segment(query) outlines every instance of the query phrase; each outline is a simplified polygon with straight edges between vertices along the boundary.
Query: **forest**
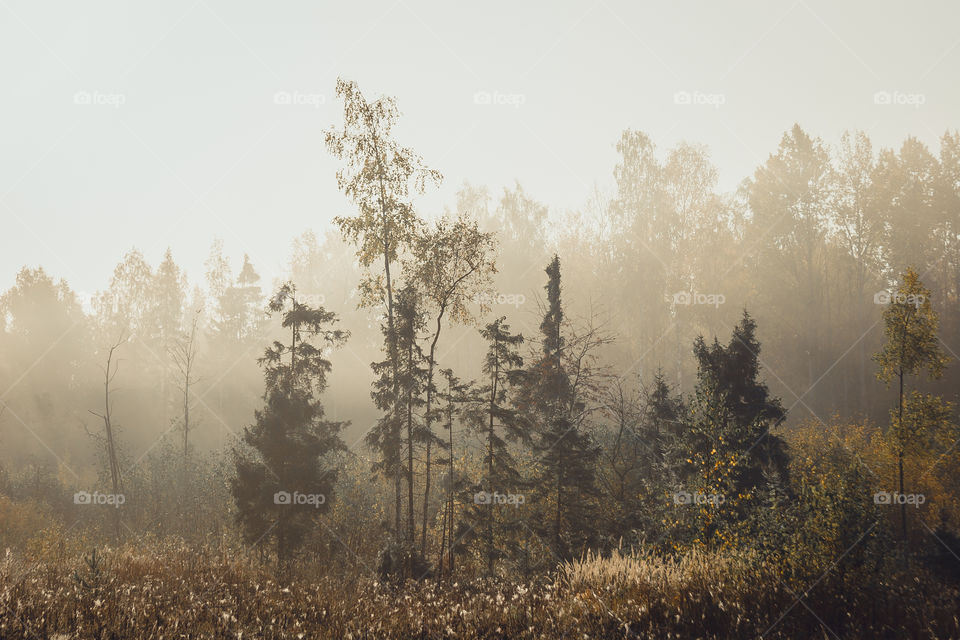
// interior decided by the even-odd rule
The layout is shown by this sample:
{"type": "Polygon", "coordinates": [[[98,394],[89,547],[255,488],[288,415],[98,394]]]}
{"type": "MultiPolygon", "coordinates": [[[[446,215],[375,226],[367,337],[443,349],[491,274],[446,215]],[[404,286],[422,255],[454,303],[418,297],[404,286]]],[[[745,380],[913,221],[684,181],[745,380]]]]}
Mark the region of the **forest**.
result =
{"type": "Polygon", "coordinates": [[[24,265],[0,299],[0,632],[3,638],[942,638],[960,638],[960,416],[957,411],[960,338],[960,132],[946,131],[934,149],[909,136],[896,148],[875,147],[867,133],[852,130],[832,145],[796,123],[735,191],[721,191],[709,148],[691,142],[664,149],[642,131],[627,128],[617,141],[613,192],[598,191],[580,208],[553,212],[518,182],[498,192],[466,182],[443,212],[422,211],[417,198],[441,184],[443,172],[397,134],[401,106],[390,96],[342,78],[335,85],[339,125],[325,132],[326,152],[338,161],[337,184],[352,207],[292,238],[284,277],[265,282],[252,258],[222,239],[213,239],[203,277],[191,280],[171,249],[154,265],[136,248],[116,252],[117,266],[101,291],[82,293],[38,265],[24,265]]]}

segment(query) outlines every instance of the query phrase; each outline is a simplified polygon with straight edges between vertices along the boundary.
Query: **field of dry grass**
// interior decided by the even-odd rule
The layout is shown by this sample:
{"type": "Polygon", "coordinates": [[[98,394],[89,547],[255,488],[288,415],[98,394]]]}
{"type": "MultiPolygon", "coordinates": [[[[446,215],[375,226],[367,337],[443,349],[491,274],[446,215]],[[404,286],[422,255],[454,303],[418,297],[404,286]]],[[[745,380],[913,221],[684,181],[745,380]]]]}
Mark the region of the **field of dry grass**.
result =
{"type": "Polygon", "coordinates": [[[298,576],[282,580],[253,559],[227,553],[198,552],[178,542],[156,542],[36,562],[9,551],[0,563],[0,637],[48,639],[167,638],[641,638],[853,637],[860,638],[959,638],[958,592],[928,589],[921,580],[889,579],[873,584],[847,582],[831,573],[805,593],[789,588],[772,568],[745,558],[693,552],[672,559],[643,554],[590,557],[564,566],[552,577],[533,584],[496,580],[422,581],[399,586],[378,583],[373,577],[322,577],[322,567],[299,567],[298,576]]]}

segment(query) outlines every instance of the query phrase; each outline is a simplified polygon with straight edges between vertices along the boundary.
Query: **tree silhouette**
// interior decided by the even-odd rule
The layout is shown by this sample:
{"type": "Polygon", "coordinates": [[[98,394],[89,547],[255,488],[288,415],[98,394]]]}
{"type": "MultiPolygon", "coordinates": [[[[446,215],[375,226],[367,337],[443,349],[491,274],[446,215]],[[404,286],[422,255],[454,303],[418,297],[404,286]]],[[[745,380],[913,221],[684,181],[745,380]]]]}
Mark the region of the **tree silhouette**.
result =
{"type": "Polygon", "coordinates": [[[278,564],[286,566],[302,543],[315,518],[330,508],[337,474],[329,457],[345,448],[339,434],[346,423],[327,420],[318,396],[325,390],[331,365],[326,356],[327,350],[342,345],[349,336],[348,332],[331,328],[336,321],[335,315],[321,308],[313,308],[298,301],[294,287],[288,283],[281,286],[269,305],[270,312],[282,316],[281,326],[290,331],[290,343],[275,341],[260,360],[265,380],[264,406],[255,412],[255,423],[245,429],[242,440],[245,447],[233,450],[236,473],[231,486],[237,509],[236,517],[245,538],[250,544],[267,539],[274,540],[278,564]]]}

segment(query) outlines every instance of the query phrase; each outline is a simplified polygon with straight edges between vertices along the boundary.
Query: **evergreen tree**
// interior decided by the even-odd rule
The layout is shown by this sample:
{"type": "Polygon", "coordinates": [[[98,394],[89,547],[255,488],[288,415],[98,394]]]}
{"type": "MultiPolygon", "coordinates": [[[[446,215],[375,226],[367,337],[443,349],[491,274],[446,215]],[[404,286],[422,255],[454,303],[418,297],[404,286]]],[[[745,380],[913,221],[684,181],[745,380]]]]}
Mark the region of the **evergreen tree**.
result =
{"type": "MultiPolygon", "coordinates": [[[[186,292],[186,277],[174,261],[169,247],[152,277],[150,307],[144,322],[145,335],[141,336],[147,343],[154,361],[161,363],[160,353],[168,353],[174,348],[181,333],[186,292]]],[[[163,370],[158,373],[156,382],[162,402],[162,411],[165,421],[172,420],[171,410],[175,411],[176,399],[171,393],[169,371],[163,370]]]]}
{"type": "Polygon", "coordinates": [[[234,451],[236,473],[231,486],[237,509],[237,518],[247,543],[269,538],[274,541],[278,563],[286,566],[301,545],[315,518],[329,509],[337,476],[329,457],[345,448],[339,434],[346,423],[327,420],[318,397],[326,388],[331,365],[324,355],[328,349],[342,345],[349,336],[348,332],[331,328],[336,322],[336,315],[321,308],[312,308],[297,301],[294,287],[288,283],[280,287],[269,306],[271,313],[282,314],[281,326],[290,332],[289,345],[276,340],[259,361],[264,370],[265,388],[263,408],[255,412],[255,423],[243,431],[243,448],[234,451]]]}
{"type": "Polygon", "coordinates": [[[186,277],[173,259],[171,250],[168,248],[162,261],[153,276],[153,301],[151,335],[164,349],[168,349],[179,335],[183,326],[183,312],[186,300],[186,277]]]}
{"type": "Polygon", "coordinates": [[[483,459],[484,477],[473,489],[474,501],[466,515],[466,522],[471,532],[483,529],[487,575],[494,575],[495,560],[503,554],[495,548],[495,523],[498,519],[495,512],[503,510],[496,502],[495,496],[511,493],[520,487],[522,479],[508,443],[529,443],[530,436],[520,412],[511,402],[510,391],[521,382],[523,361],[518,351],[524,336],[512,334],[504,316],[500,317],[479,331],[488,346],[482,369],[488,381],[474,395],[474,406],[469,415],[472,425],[479,435],[485,451],[483,459]]]}
{"type": "Polygon", "coordinates": [[[770,395],[768,387],[760,378],[760,366],[759,357],[761,346],[755,335],[757,324],[745,309],[741,320],[734,329],[728,345],[724,348],[715,340],[709,348],[701,337],[694,344],[694,354],[698,364],[698,380],[711,379],[715,385],[716,398],[723,403],[737,427],[743,429],[756,423],[761,430],[756,434],[755,450],[750,452],[754,460],[748,473],[744,467],[744,486],[758,486],[763,483],[761,475],[763,471],[774,474],[782,480],[786,479],[788,458],[783,440],[769,433],[786,419],[786,413],[779,399],[770,395]]]}
{"type": "Polygon", "coordinates": [[[784,441],[770,431],[784,420],[785,413],[778,398],[771,397],[766,386],[759,378],[759,357],[760,345],[755,336],[756,324],[745,310],[726,348],[716,340],[708,347],[701,336],[695,342],[694,351],[698,364],[698,383],[690,401],[685,424],[672,431],[668,446],[667,466],[678,489],[673,502],[683,505],[680,495],[715,497],[716,501],[697,504],[681,513],[680,520],[692,527],[692,535],[703,541],[725,539],[729,527],[748,516],[757,514],[755,508],[771,488],[783,491],[786,486],[788,458],[784,441]]]}
{"type": "Polygon", "coordinates": [[[218,300],[219,318],[215,326],[217,332],[232,341],[243,341],[258,334],[261,327],[261,287],[257,284],[261,278],[254,269],[248,255],[244,254],[243,266],[234,283],[226,287],[218,300]]]}
{"type": "Polygon", "coordinates": [[[526,374],[526,405],[539,425],[533,448],[541,465],[536,484],[548,503],[552,505],[552,514],[535,524],[557,557],[569,560],[573,551],[589,542],[595,530],[593,523],[593,500],[597,494],[595,483],[595,464],[599,456],[599,449],[585,429],[585,414],[583,402],[577,398],[564,365],[563,309],[561,302],[561,278],[559,257],[555,256],[547,267],[547,308],[540,327],[542,338],[542,356],[526,374]]]}
{"type": "Polygon", "coordinates": [[[376,406],[385,412],[374,428],[366,436],[367,443],[381,454],[373,467],[388,477],[405,479],[407,488],[407,512],[406,541],[413,546],[415,539],[415,522],[414,503],[415,485],[414,464],[416,443],[425,437],[420,410],[424,403],[422,396],[426,383],[425,358],[418,341],[419,334],[423,330],[425,321],[420,305],[416,289],[409,285],[399,290],[395,302],[396,324],[393,332],[388,325],[383,326],[387,359],[372,365],[377,376],[372,393],[376,406]],[[396,370],[391,355],[394,350],[397,355],[396,370]]]}
{"type": "Polygon", "coordinates": [[[213,319],[218,322],[224,320],[218,312],[220,308],[220,301],[233,279],[231,265],[228,257],[224,255],[224,242],[218,238],[213,241],[209,254],[204,263],[206,269],[205,276],[207,287],[207,292],[213,319]]]}
{"type": "Polygon", "coordinates": [[[447,464],[446,481],[447,494],[442,522],[441,548],[438,561],[438,572],[442,575],[444,571],[444,556],[448,559],[447,570],[451,575],[454,569],[455,535],[456,527],[455,498],[458,486],[454,463],[455,448],[454,443],[454,419],[461,414],[461,407],[471,399],[471,383],[462,382],[450,369],[441,369],[440,372],[446,382],[446,388],[438,394],[443,406],[444,428],[447,432],[447,440],[441,447],[447,451],[446,458],[438,457],[437,464],[447,464]]]}
{"type": "Polygon", "coordinates": [[[685,410],[681,397],[673,394],[670,386],[666,381],[662,369],[658,369],[654,377],[652,387],[647,395],[644,410],[643,430],[641,436],[648,446],[644,448],[647,455],[647,468],[650,473],[658,473],[662,468],[665,457],[665,444],[680,431],[685,410]]]}

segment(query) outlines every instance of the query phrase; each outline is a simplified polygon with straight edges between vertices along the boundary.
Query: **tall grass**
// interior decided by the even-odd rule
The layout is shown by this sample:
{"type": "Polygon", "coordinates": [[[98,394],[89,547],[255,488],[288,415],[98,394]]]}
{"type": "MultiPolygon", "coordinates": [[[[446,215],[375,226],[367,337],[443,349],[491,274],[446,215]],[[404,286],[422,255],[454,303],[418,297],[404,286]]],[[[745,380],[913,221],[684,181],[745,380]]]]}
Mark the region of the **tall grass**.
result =
{"type": "Polygon", "coordinates": [[[0,559],[0,638],[235,638],[669,638],[826,637],[959,637],[957,591],[924,587],[924,581],[897,574],[873,583],[847,584],[829,574],[804,595],[781,583],[775,569],[754,558],[695,551],[669,558],[648,552],[616,553],[606,558],[593,554],[560,567],[553,578],[538,582],[507,579],[409,582],[399,587],[378,583],[372,576],[320,577],[318,567],[281,580],[254,558],[224,549],[202,551],[174,541],[155,540],[61,560],[33,562],[12,552],[0,559]]]}

